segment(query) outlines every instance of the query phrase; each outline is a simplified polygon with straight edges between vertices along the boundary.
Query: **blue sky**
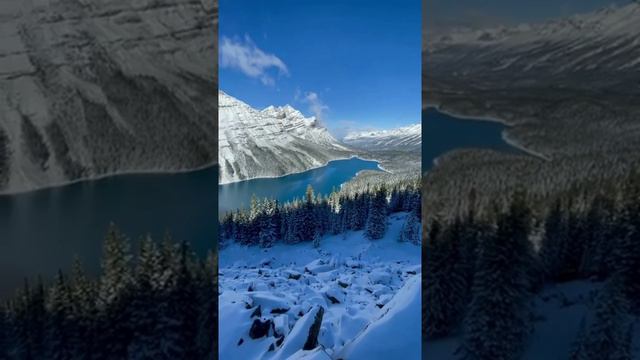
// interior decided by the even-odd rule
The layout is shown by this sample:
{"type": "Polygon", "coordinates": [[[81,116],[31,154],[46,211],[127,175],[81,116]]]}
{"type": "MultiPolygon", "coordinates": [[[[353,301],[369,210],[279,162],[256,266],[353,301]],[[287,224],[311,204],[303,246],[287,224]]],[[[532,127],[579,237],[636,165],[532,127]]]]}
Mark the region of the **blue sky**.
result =
{"type": "Polygon", "coordinates": [[[563,17],[579,13],[591,11],[614,4],[622,5],[627,4],[631,0],[527,0],[523,1],[503,0],[458,0],[454,1],[448,0],[427,0],[427,6],[423,9],[426,13],[427,27],[438,28],[461,25],[479,27],[500,24],[507,25],[525,22],[534,22],[557,17],[563,17]]]}
{"type": "Polygon", "coordinates": [[[307,115],[316,115],[336,136],[341,137],[348,131],[358,129],[386,129],[420,122],[421,97],[421,0],[370,1],[365,0],[220,0],[220,52],[219,88],[257,108],[278,105],[290,104],[307,115]]]}

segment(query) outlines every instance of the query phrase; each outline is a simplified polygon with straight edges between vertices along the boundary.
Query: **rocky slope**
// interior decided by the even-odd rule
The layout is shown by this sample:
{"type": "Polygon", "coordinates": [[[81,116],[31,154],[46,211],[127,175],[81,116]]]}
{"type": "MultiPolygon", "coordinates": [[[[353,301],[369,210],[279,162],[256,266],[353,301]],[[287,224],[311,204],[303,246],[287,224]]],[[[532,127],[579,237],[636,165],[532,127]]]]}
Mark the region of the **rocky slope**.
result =
{"type": "Polygon", "coordinates": [[[418,245],[397,241],[406,214],[399,213],[389,216],[388,231],[383,238],[372,242],[364,237],[363,230],[321,238],[319,249],[308,243],[291,244],[277,244],[270,248],[250,247],[232,243],[220,250],[219,285],[219,309],[220,323],[225,325],[225,330],[219,334],[220,359],[275,360],[311,359],[340,360],[395,359],[416,360],[420,358],[421,316],[420,312],[421,294],[420,288],[421,280],[420,249],[418,245]]]}
{"type": "Polygon", "coordinates": [[[324,128],[319,126],[315,118],[305,118],[302,113],[288,105],[281,107],[268,107],[262,110],[255,109],[239,100],[219,91],[219,150],[218,159],[220,166],[220,183],[228,183],[258,177],[278,176],[323,165],[330,160],[347,156],[354,153],[339,142],[324,128]]]}
{"type": "Polygon", "coordinates": [[[383,130],[359,132],[350,133],[344,137],[343,142],[349,146],[367,151],[396,150],[406,150],[404,151],[420,150],[422,145],[421,138],[422,129],[420,124],[413,125],[389,130],[383,130]]]}
{"type": "Polygon", "coordinates": [[[0,5],[0,192],[15,192],[122,172],[187,170],[215,163],[217,149],[216,102],[217,66],[215,28],[217,24],[217,9],[214,0],[189,0],[97,1],[75,0],[31,1],[9,0],[0,5]]]}

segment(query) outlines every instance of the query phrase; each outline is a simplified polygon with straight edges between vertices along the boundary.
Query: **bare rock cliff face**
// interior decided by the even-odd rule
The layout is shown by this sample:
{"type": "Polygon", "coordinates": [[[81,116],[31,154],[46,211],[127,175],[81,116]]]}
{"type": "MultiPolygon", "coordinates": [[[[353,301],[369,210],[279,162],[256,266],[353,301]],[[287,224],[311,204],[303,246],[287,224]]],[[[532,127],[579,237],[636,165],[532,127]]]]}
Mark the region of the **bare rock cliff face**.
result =
{"type": "Polygon", "coordinates": [[[23,191],[121,172],[172,171],[192,169],[215,163],[217,158],[217,65],[215,29],[217,25],[217,6],[213,0],[114,0],[7,0],[0,3],[0,193],[23,191]]]}

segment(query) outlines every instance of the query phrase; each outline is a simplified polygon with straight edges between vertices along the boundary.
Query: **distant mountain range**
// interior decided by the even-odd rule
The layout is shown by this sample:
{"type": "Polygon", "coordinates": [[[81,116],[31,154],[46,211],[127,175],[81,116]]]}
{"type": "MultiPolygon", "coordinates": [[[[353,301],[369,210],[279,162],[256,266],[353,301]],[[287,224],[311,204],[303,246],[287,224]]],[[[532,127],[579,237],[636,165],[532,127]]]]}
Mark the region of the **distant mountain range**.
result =
{"type": "Polygon", "coordinates": [[[37,1],[7,0],[0,5],[0,193],[27,190],[83,179],[123,172],[188,170],[215,163],[217,150],[216,98],[212,90],[217,87],[216,36],[217,9],[214,1],[168,0],[134,2],[122,0],[109,1],[57,0],[43,2],[37,1]]]}
{"type": "Polygon", "coordinates": [[[604,8],[600,10],[535,24],[523,24],[511,27],[500,27],[485,29],[459,29],[445,33],[435,33],[426,36],[425,59],[428,70],[424,75],[430,88],[449,89],[459,86],[478,90],[502,87],[517,88],[539,86],[550,86],[554,88],[578,89],[636,92],[640,90],[638,83],[640,79],[640,3],[633,2],[624,6],[604,8]],[[628,76],[615,76],[622,73],[628,76]]]}
{"type": "Polygon", "coordinates": [[[307,118],[299,111],[288,105],[281,107],[270,106],[262,110],[258,110],[235,98],[221,91],[219,91],[219,150],[218,159],[220,166],[220,183],[228,183],[253,178],[279,176],[293,172],[297,172],[324,165],[331,160],[352,155],[353,151],[342,144],[331,135],[326,128],[320,126],[314,117],[307,118]]]}
{"type": "Polygon", "coordinates": [[[392,150],[421,151],[421,132],[422,134],[421,124],[416,124],[410,126],[398,128],[390,130],[381,130],[358,132],[353,132],[344,137],[343,142],[349,146],[359,149],[370,151],[392,150]]]}

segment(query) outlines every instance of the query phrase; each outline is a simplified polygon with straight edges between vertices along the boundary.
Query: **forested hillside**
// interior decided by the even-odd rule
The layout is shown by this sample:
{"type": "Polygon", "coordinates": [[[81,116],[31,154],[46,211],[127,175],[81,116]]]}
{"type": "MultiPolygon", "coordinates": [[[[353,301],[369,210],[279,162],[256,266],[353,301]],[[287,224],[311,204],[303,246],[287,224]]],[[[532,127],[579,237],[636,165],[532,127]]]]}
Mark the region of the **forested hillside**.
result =
{"type": "Polygon", "coordinates": [[[305,198],[281,205],[276,201],[268,199],[261,200],[254,197],[250,209],[240,210],[225,215],[220,224],[220,233],[222,244],[230,240],[242,244],[269,247],[278,242],[292,244],[308,241],[319,242],[323,236],[340,234],[349,231],[365,230],[366,237],[373,240],[382,238],[386,231],[385,223],[389,214],[405,211],[410,213],[406,221],[406,240],[415,243],[420,243],[421,195],[418,181],[399,182],[392,186],[381,184],[367,186],[365,191],[350,193],[334,192],[327,196],[315,196],[311,185],[307,189],[305,198]]]}
{"type": "Polygon", "coordinates": [[[557,337],[570,336],[571,348],[564,353],[559,348],[553,356],[559,359],[630,359],[639,356],[633,342],[639,339],[633,327],[640,314],[640,287],[637,280],[640,275],[640,180],[637,175],[633,175],[618,183],[618,187],[582,188],[558,197],[545,208],[538,206],[534,211],[531,206],[535,201],[524,192],[515,192],[507,209],[497,205],[478,216],[477,207],[471,206],[467,214],[453,219],[435,217],[430,221],[423,248],[424,274],[423,330],[427,346],[452,341],[459,344],[458,349],[447,353],[431,353],[441,358],[488,359],[515,359],[530,358],[533,351],[541,351],[530,344],[543,335],[540,325],[561,315],[548,315],[546,291],[578,281],[583,288],[598,291],[592,301],[580,300],[580,307],[567,301],[564,307],[581,310],[582,322],[579,331],[568,335],[561,329],[571,325],[565,324],[546,331],[557,337]]]}
{"type": "Polygon", "coordinates": [[[177,245],[168,236],[160,246],[148,237],[140,241],[138,254],[132,256],[128,239],[114,226],[109,230],[104,242],[104,251],[101,276],[95,279],[86,274],[79,260],[74,264],[72,274],[59,273],[55,279],[41,279],[36,283],[25,281],[24,288],[0,307],[0,359],[213,359],[217,353],[217,254],[211,254],[205,262],[197,258],[186,243],[177,245]]]}

